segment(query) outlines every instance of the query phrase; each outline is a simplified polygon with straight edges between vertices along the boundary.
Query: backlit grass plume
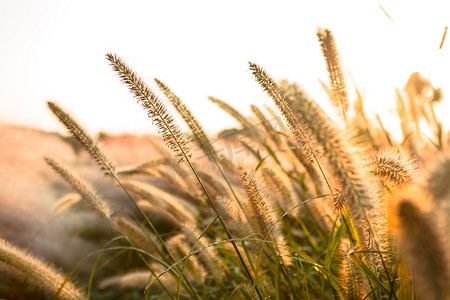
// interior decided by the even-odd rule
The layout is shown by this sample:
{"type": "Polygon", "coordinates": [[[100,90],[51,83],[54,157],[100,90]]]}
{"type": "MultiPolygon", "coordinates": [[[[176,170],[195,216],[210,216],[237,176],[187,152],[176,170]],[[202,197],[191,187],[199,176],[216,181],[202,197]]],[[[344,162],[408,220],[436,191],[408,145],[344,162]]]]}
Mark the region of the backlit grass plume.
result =
{"type": "Polygon", "coordinates": [[[50,167],[71,185],[73,189],[85,198],[95,211],[108,219],[110,219],[112,212],[109,206],[101,197],[95,190],[91,185],[86,182],[77,175],[70,171],[60,163],[53,159],[45,156],[45,160],[50,167]]]}
{"type": "Polygon", "coordinates": [[[67,280],[66,276],[48,263],[29,254],[23,249],[21,249],[0,238],[0,260],[18,272],[12,272],[20,278],[28,279],[27,283],[35,286],[39,288],[55,298],[70,299],[86,299],[85,295],[71,280],[67,280]]]}
{"type": "MultiPolygon", "coordinates": [[[[415,198],[422,197],[420,193],[407,193],[403,192],[397,194],[394,201],[398,204],[395,212],[398,219],[398,225],[399,247],[405,253],[411,272],[413,272],[419,284],[419,293],[426,299],[449,299],[450,295],[450,261],[443,241],[437,230],[437,226],[416,204],[415,198]]],[[[417,201],[423,201],[423,199],[417,199],[417,201]]]]}
{"type": "Polygon", "coordinates": [[[250,105],[251,110],[258,120],[271,139],[277,147],[281,147],[282,143],[279,133],[276,130],[270,121],[264,114],[257,106],[252,104],[251,107],[250,105]]]}
{"type": "Polygon", "coordinates": [[[156,248],[161,253],[160,245],[155,236],[146,229],[141,227],[130,219],[120,215],[116,215],[111,218],[114,224],[121,233],[128,237],[133,244],[138,248],[146,251],[149,253],[154,253],[156,248]]]}
{"type": "Polygon", "coordinates": [[[106,57],[110,62],[114,70],[118,75],[123,83],[127,85],[130,90],[138,100],[140,104],[146,111],[148,116],[157,127],[159,132],[162,136],[168,147],[173,151],[180,162],[190,157],[190,151],[189,142],[186,136],[174,122],[173,118],[168,112],[164,104],[147,85],[121,58],[116,55],[108,53],[106,57]]]}
{"type": "Polygon", "coordinates": [[[217,154],[206,133],[192,113],[176,94],[171,91],[168,86],[158,79],[154,79],[158,87],[172,104],[190,129],[194,138],[194,142],[196,142],[208,158],[213,161],[218,159],[217,154]]]}
{"type": "Polygon", "coordinates": [[[68,131],[81,145],[90,155],[93,160],[97,162],[102,169],[106,175],[113,175],[115,171],[115,166],[98,144],[85,130],[82,126],[71,117],[69,113],[66,112],[59,106],[54,102],[48,100],[47,105],[50,110],[66,128],[68,131]]]}
{"type": "Polygon", "coordinates": [[[224,111],[234,118],[242,127],[242,128],[246,134],[252,137],[258,141],[260,141],[260,137],[258,132],[247,118],[243,115],[237,110],[229,104],[222,100],[211,96],[207,97],[211,102],[215,104],[224,111]]]}
{"type": "Polygon", "coordinates": [[[249,201],[249,206],[251,211],[254,218],[253,224],[256,229],[255,232],[260,235],[264,238],[268,235],[270,230],[272,226],[276,220],[276,216],[273,210],[273,205],[268,201],[267,196],[263,194],[258,185],[253,174],[247,171],[242,170],[242,175],[243,183],[247,193],[249,201]]]}
{"type": "MultiPolygon", "coordinates": [[[[253,218],[253,222],[252,224],[256,234],[260,235],[263,238],[278,243],[276,244],[284,245],[284,237],[281,231],[280,225],[277,221],[277,216],[275,212],[275,206],[273,200],[262,190],[262,186],[258,183],[254,174],[245,170],[241,170],[242,179],[248,198],[248,203],[249,209],[253,218]]],[[[280,246],[280,250],[282,254],[288,254],[285,248],[280,246]]]]}
{"type": "Polygon", "coordinates": [[[384,179],[392,183],[393,185],[398,186],[406,185],[412,182],[416,174],[416,169],[417,169],[415,161],[410,155],[410,154],[400,149],[381,149],[374,154],[372,158],[372,164],[371,171],[374,175],[384,179]]]}
{"type": "Polygon", "coordinates": [[[330,122],[330,120],[315,102],[309,99],[298,87],[285,92],[283,97],[281,94],[277,83],[268,75],[266,71],[256,64],[250,62],[250,68],[257,81],[272,99],[285,117],[289,126],[294,133],[294,136],[299,135],[296,131],[302,134],[300,123],[307,128],[314,138],[324,149],[324,154],[328,159],[337,178],[338,178],[349,206],[358,210],[362,207],[369,208],[372,195],[368,185],[369,174],[361,163],[364,161],[336,126],[330,122]],[[288,102],[286,98],[290,99],[288,102]]]}
{"type": "Polygon", "coordinates": [[[332,88],[333,94],[332,101],[333,105],[342,110],[344,120],[347,124],[347,113],[349,104],[348,97],[343,74],[337,49],[334,37],[329,29],[319,29],[317,34],[325,61],[326,61],[330,84],[332,88]]]}
{"type": "Polygon", "coordinates": [[[343,283],[346,299],[351,300],[365,299],[366,294],[363,283],[364,281],[364,277],[363,273],[353,261],[350,257],[350,255],[353,255],[353,251],[352,247],[350,243],[347,239],[343,239],[340,244],[340,253],[342,257],[342,264],[340,269],[339,274],[343,283]]]}
{"type": "Polygon", "coordinates": [[[438,160],[438,161],[430,171],[427,180],[427,188],[433,197],[434,200],[438,202],[444,202],[444,200],[448,200],[450,197],[450,156],[447,156],[438,160]]]}

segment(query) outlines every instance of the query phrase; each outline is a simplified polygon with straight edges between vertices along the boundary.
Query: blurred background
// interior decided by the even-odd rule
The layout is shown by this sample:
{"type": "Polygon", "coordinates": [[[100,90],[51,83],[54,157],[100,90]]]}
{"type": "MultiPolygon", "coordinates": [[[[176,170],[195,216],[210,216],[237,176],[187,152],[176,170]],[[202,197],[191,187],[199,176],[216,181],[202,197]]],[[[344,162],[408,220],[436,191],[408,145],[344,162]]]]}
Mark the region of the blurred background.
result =
{"type": "Polygon", "coordinates": [[[222,99],[245,113],[250,113],[249,104],[273,106],[254,80],[248,68],[249,60],[262,66],[276,79],[286,78],[299,82],[311,97],[330,113],[328,99],[318,80],[328,83],[328,75],[316,35],[317,28],[328,28],[333,32],[341,56],[351,98],[355,96],[352,80],[364,96],[367,114],[372,120],[378,112],[386,126],[395,133],[400,130],[395,120],[395,87],[402,89],[412,72],[419,72],[435,86],[442,88],[444,100],[437,109],[438,118],[449,125],[446,115],[450,110],[447,99],[450,88],[450,41],[439,47],[450,16],[450,5],[444,1],[175,1],[68,1],[32,0],[12,1],[0,0],[0,122],[25,125],[64,132],[62,128],[47,110],[45,100],[53,100],[60,104],[91,132],[104,131],[115,133],[155,133],[154,128],[125,86],[119,82],[105,58],[105,53],[112,52],[120,56],[153,87],[153,77],[162,80],[184,101],[210,133],[235,125],[235,121],[208,100],[209,95],[222,99]]]}

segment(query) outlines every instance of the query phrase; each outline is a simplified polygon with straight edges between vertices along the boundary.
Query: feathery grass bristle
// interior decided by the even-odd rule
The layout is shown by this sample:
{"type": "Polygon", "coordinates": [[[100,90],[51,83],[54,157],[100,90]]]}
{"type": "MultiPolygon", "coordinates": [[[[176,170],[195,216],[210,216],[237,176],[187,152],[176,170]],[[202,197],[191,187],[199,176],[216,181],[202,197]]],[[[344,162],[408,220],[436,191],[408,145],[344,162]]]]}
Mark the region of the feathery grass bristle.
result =
{"type": "Polygon", "coordinates": [[[59,106],[54,102],[48,100],[47,105],[50,110],[66,128],[68,131],[80,144],[90,155],[95,162],[100,166],[106,175],[114,175],[115,170],[115,166],[106,154],[101,148],[98,144],[98,142],[93,139],[80,124],[73,119],[70,114],[66,112],[59,106]]]}
{"type": "Polygon", "coordinates": [[[352,247],[350,243],[347,239],[343,239],[340,244],[340,249],[342,260],[342,266],[339,272],[344,285],[346,299],[353,300],[357,300],[366,298],[366,294],[363,283],[364,281],[364,276],[362,272],[355,264],[350,257],[353,251],[352,247]]]}
{"type": "Polygon", "coordinates": [[[101,290],[106,289],[110,289],[112,288],[121,290],[132,289],[139,289],[139,288],[143,289],[153,277],[150,271],[143,270],[141,271],[135,271],[120,275],[114,276],[104,279],[99,283],[99,287],[101,290]]]}
{"type": "Polygon", "coordinates": [[[120,215],[116,215],[112,217],[112,221],[120,232],[129,238],[134,245],[138,248],[146,251],[149,253],[153,253],[157,249],[161,251],[159,242],[157,240],[149,231],[144,228],[139,227],[139,225],[134,222],[130,219],[120,215]]]}
{"type": "Polygon", "coordinates": [[[50,167],[72,186],[73,189],[85,198],[95,211],[108,219],[110,219],[112,212],[109,206],[102,198],[93,187],[74,173],[70,171],[60,163],[53,159],[45,156],[45,160],[50,167]]]}
{"type": "Polygon", "coordinates": [[[153,124],[158,128],[158,133],[161,134],[168,147],[175,153],[175,155],[179,160],[181,162],[187,159],[191,156],[189,142],[186,136],[175,123],[173,118],[167,110],[164,104],[139,76],[117,55],[108,53],[106,57],[110,62],[114,70],[118,75],[123,83],[126,84],[140,104],[146,111],[153,124]]]}
{"type": "Polygon", "coordinates": [[[372,163],[371,171],[374,175],[389,181],[396,186],[401,186],[410,184],[415,179],[417,167],[416,162],[411,156],[411,154],[400,149],[387,148],[385,149],[380,149],[373,155],[371,165],[372,163]]]}
{"type": "Polygon", "coordinates": [[[210,141],[206,133],[200,124],[197,120],[192,113],[176,94],[171,91],[168,86],[164,84],[161,80],[154,78],[155,81],[158,87],[165,95],[173,105],[177,111],[181,116],[187,125],[190,129],[193,136],[194,143],[197,143],[202,150],[212,162],[218,159],[216,151],[210,141]]]}
{"type": "Polygon", "coordinates": [[[65,299],[85,299],[85,295],[75,284],[59,271],[48,263],[29,254],[23,249],[21,249],[0,238],[0,261],[2,261],[13,268],[19,271],[22,276],[29,279],[28,283],[39,287],[50,295],[65,299]]]}
{"type": "Polygon", "coordinates": [[[342,111],[345,122],[347,123],[347,117],[346,117],[349,105],[348,96],[345,84],[344,78],[336,45],[335,40],[333,35],[329,29],[320,29],[316,32],[318,37],[322,51],[324,57],[327,65],[327,69],[329,74],[329,79],[332,89],[333,93],[333,97],[331,99],[334,106],[338,108],[342,111]]]}

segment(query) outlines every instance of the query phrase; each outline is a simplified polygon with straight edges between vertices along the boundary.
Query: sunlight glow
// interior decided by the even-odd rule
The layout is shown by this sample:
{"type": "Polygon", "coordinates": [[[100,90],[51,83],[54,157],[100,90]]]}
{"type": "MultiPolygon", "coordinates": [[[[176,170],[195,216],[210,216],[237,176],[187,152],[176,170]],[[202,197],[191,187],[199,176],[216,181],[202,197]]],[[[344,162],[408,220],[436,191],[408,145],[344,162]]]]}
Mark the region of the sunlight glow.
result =
{"type": "Polygon", "coordinates": [[[211,132],[235,125],[234,121],[207,100],[207,96],[211,95],[228,102],[245,113],[250,113],[249,104],[273,104],[261,91],[248,70],[248,60],[261,64],[276,79],[286,78],[299,82],[311,97],[323,107],[329,107],[327,98],[317,79],[327,82],[328,76],[316,35],[317,27],[329,28],[334,34],[346,74],[350,97],[354,97],[352,79],[363,94],[367,113],[373,121],[377,112],[387,127],[395,127],[395,87],[402,89],[412,72],[419,72],[436,87],[442,87],[445,99],[437,110],[439,119],[445,121],[445,116],[450,110],[446,96],[450,88],[450,40],[439,49],[450,10],[444,1],[411,2],[407,1],[312,1],[305,2],[289,1],[228,1],[226,5],[207,1],[128,1],[126,5],[119,1],[28,1],[0,1],[0,108],[0,121],[35,126],[50,130],[62,129],[46,109],[45,100],[55,100],[91,131],[146,133],[154,131],[145,115],[113,73],[104,56],[108,52],[117,53],[151,85],[154,77],[161,79],[188,105],[206,129],[211,132]]]}

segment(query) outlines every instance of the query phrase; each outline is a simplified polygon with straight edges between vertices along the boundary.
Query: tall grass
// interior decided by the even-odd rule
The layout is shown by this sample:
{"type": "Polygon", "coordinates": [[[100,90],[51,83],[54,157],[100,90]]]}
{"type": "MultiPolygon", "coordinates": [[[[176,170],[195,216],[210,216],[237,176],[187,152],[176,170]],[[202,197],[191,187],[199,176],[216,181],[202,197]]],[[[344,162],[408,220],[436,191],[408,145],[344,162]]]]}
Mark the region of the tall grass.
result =
{"type": "Polygon", "coordinates": [[[37,288],[61,297],[67,294],[74,297],[110,298],[229,299],[407,299],[414,297],[425,299],[447,299],[450,294],[449,241],[444,238],[449,232],[448,154],[444,131],[434,112],[436,103],[443,100],[441,91],[415,72],[406,84],[405,93],[397,89],[397,105],[403,136],[401,141],[392,140],[381,122],[371,122],[365,113],[361,95],[356,88],[357,99],[349,97],[335,40],[330,30],[319,29],[317,33],[329,74],[330,87],[322,83],[341,119],[333,120],[294,82],[274,80],[264,68],[251,62],[249,68],[259,85],[273,101],[275,109],[266,113],[256,105],[250,106],[254,117],[247,117],[226,102],[210,96],[209,100],[238,121],[240,127],[229,129],[211,139],[182,100],[162,81],[154,79],[165,98],[159,97],[118,55],[106,54],[114,70],[141,105],[162,137],[166,148],[154,141],[159,156],[133,167],[117,168],[104,149],[67,113],[54,102],[48,102],[49,108],[104,172],[125,194],[137,210],[127,215],[107,200],[88,183],[53,158],[46,158],[47,163],[75,189],[59,206],[72,207],[85,199],[102,219],[107,218],[116,237],[90,256],[97,256],[90,278],[79,277],[80,286],[87,296],[69,280],[44,280],[32,269],[44,268],[5,241],[0,252],[1,267],[10,271],[8,276],[18,282],[32,281],[37,288]],[[191,133],[183,133],[167,105],[172,105],[191,133]],[[113,271],[97,272],[99,267],[121,260],[125,255],[127,260],[113,271]],[[246,157],[245,166],[231,155],[239,152],[246,157]],[[228,157],[219,153],[222,145],[229,145],[228,157]],[[433,136],[424,136],[421,127],[430,127],[433,136]]]}

